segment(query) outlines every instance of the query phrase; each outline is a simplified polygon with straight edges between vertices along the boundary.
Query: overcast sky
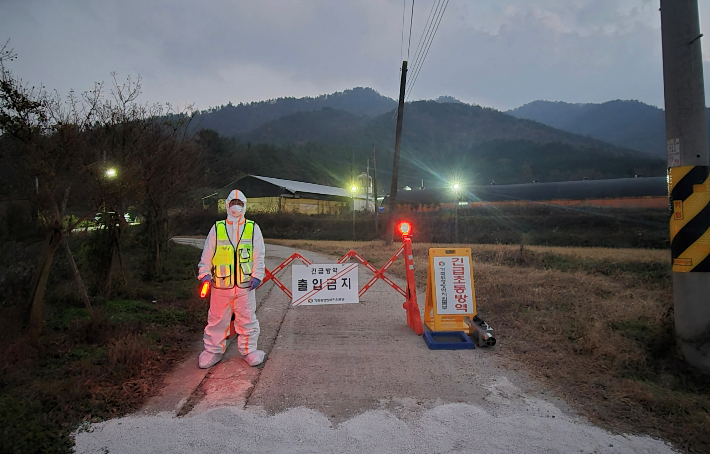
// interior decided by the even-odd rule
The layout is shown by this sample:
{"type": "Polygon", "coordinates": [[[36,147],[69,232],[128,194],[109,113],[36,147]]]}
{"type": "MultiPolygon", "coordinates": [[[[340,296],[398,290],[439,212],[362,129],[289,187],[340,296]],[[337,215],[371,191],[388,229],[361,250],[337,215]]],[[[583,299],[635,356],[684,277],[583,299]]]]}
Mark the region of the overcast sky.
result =
{"type": "MultiPolygon", "coordinates": [[[[193,103],[199,108],[289,96],[314,96],[360,86],[371,87],[395,100],[398,94],[401,53],[403,0],[200,0],[0,0],[0,40],[9,39],[19,58],[9,66],[17,76],[32,84],[41,83],[62,93],[91,89],[94,81],[109,81],[114,70],[121,77],[141,75],[143,82],[143,102],[193,103]]],[[[663,94],[659,1],[651,0],[450,0],[436,35],[409,99],[429,99],[448,94],[466,102],[507,110],[537,99],[573,102],[603,102],[614,99],[636,99],[662,108],[663,94]]],[[[434,0],[415,0],[410,60],[414,60],[415,50],[434,0]]],[[[710,32],[702,26],[710,24],[710,1],[700,0],[700,17],[703,39],[706,92],[710,91],[710,32]]],[[[407,0],[406,42],[411,0],[407,0]]]]}

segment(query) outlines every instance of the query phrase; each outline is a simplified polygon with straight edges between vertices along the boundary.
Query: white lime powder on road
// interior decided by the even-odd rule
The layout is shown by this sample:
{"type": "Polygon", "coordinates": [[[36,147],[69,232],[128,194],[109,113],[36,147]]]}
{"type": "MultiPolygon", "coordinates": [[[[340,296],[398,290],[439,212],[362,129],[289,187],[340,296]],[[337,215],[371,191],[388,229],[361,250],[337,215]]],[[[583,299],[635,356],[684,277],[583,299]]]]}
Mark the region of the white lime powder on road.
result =
{"type": "Polygon", "coordinates": [[[422,412],[419,417],[400,419],[388,410],[371,410],[343,422],[336,427],[320,412],[300,407],[270,416],[259,410],[223,407],[193,416],[179,418],[169,415],[122,418],[91,425],[88,431],[76,433],[76,452],[81,454],[116,453],[205,453],[224,452],[247,453],[471,453],[499,454],[570,453],[629,453],[640,454],[676,452],[663,442],[649,437],[614,435],[599,428],[570,419],[552,405],[535,399],[528,399],[527,408],[496,416],[479,406],[461,403],[443,404],[422,412]]]}

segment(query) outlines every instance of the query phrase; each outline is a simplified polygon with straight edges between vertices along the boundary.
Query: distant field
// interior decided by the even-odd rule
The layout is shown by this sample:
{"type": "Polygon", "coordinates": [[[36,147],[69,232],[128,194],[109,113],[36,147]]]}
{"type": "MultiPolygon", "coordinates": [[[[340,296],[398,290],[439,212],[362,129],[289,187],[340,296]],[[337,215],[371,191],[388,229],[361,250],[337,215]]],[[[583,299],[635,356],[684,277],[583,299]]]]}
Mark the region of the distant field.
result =
{"type": "MultiPolygon", "coordinates": [[[[666,209],[562,207],[539,203],[499,206],[491,204],[461,208],[458,212],[458,240],[456,240],[456,215],[451,209],[443,206],[428,207],[431,211],[402,211],[396,217],[408,220],[415,226],[414,240],[418,242],[435,243],[502,244],[517,245],[522,244],[543,246],[669,249],[668,213],[666,209]]],[[[289,213],[268,214],[247,212],[247,216],[258,223],[265,238],[306,240],[361,241],[384,239],[387,223],[387,214],[379,217],[379,232],[375,231],[374,215],[365,213],[345,213],[338,215],[309,215],[289,213]]],[[[200,211],[177,220],[174,226],[174,235],[206,235],[216,219],[224,216],[200,211]]]]}
{"type": "Polygon", "coordinates": [[[647,263],[666,262],[670,261],[670,250],[652,249],[614,248],[597,248],[534,246],[526,246],[525,249],[541,254],[551,254],[585,259],[617,261],[621,262],[626,261],[647,263]]]}
{"type": "MultiPolygon", "coordinates": [[[[699,375],[682,363],[675,354],[669,251],[664,250],[526,246],[515,245],[461,244],[472,249],[477,304],[480,315],[497,330],[497,353],[509,360],[508,367],[525,369],[550,386],[591,420],[613,431],[643,433],[667,439],[686,452],[710,452],[710,378],[699,375]]],[[[374,241],[355,242],[287,240],[267,240],[272,243],[339,256],[353,248],[378,267],[383,265],[400,245],[374,241]]],[[[428,247],[452,247],[453,245],[414,243],[415,273],[419,290],[425,288],[428,247]]],[[[392,268],[392,274],[404,277],[403,260],[399,260],[392,268]]]]}

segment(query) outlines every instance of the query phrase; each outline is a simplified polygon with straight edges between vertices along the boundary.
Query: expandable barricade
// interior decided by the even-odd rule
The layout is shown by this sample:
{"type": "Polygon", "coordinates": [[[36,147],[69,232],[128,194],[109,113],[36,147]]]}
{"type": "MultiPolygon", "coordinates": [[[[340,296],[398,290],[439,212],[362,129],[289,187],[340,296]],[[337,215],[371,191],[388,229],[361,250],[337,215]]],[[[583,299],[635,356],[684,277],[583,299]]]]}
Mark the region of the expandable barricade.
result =
{"type": "MultiPolygon", "coordinates": [[[[423,327],[417,302],[411,241],[410,237],[404,237],[402,245],[381,269],[376,268],[355,251],[351,250],[336,262],[341,265],[351,259],[356,259],[375,275],[358,291],[359,298],[370,289],[377,280],[381,279],[399,293],[407,299],[403,305],[407,315],[407,324],[419,335],[423,334],[423,327]],[[405,266],[407,274],[407,289],[405,290],[400,287],[391,279],[385,275],[388,270],[404,252],[405,254],[405,266]]],[[[299,253],[295,252],[272,271],[265,269],[265,277],[260,286],[272,280],[291,300],[292,292],[278,279],[277,275],[297,259],[306,265],[312,264],[299,253]]]]}

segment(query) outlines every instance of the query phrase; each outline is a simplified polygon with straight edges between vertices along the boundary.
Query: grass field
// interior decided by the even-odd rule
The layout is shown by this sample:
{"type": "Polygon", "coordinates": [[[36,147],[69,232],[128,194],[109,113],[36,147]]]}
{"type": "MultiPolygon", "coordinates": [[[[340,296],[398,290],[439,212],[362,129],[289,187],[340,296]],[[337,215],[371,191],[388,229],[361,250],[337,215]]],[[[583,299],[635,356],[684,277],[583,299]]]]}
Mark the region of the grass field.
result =
{"type": "MultiPolygon", "coordinates": [[[[669,440],[684,452],[710,453],[710,377],[702,376],[679,360],[675,352],[669,254],[667,250],[544,247],[539,246],[461,244],[472,249],[478,311],[497,331],[497,353],[507,360],[509,368],[524,369],[550,387],[592,421],[612,431],[647,434],[669,440]]],[[[376,241],[360,242],[269,240],[273,243],[339,256],[353,248],[378,267],[383,265],[400,245],[376,241]]],[[[415,276],[421,290],[425,288],[428,248],[451,245],[414,243],[415,276]]],[[[403,263],[400,259],[391,270],[394,275],[404,277],[403,263]]]]}

